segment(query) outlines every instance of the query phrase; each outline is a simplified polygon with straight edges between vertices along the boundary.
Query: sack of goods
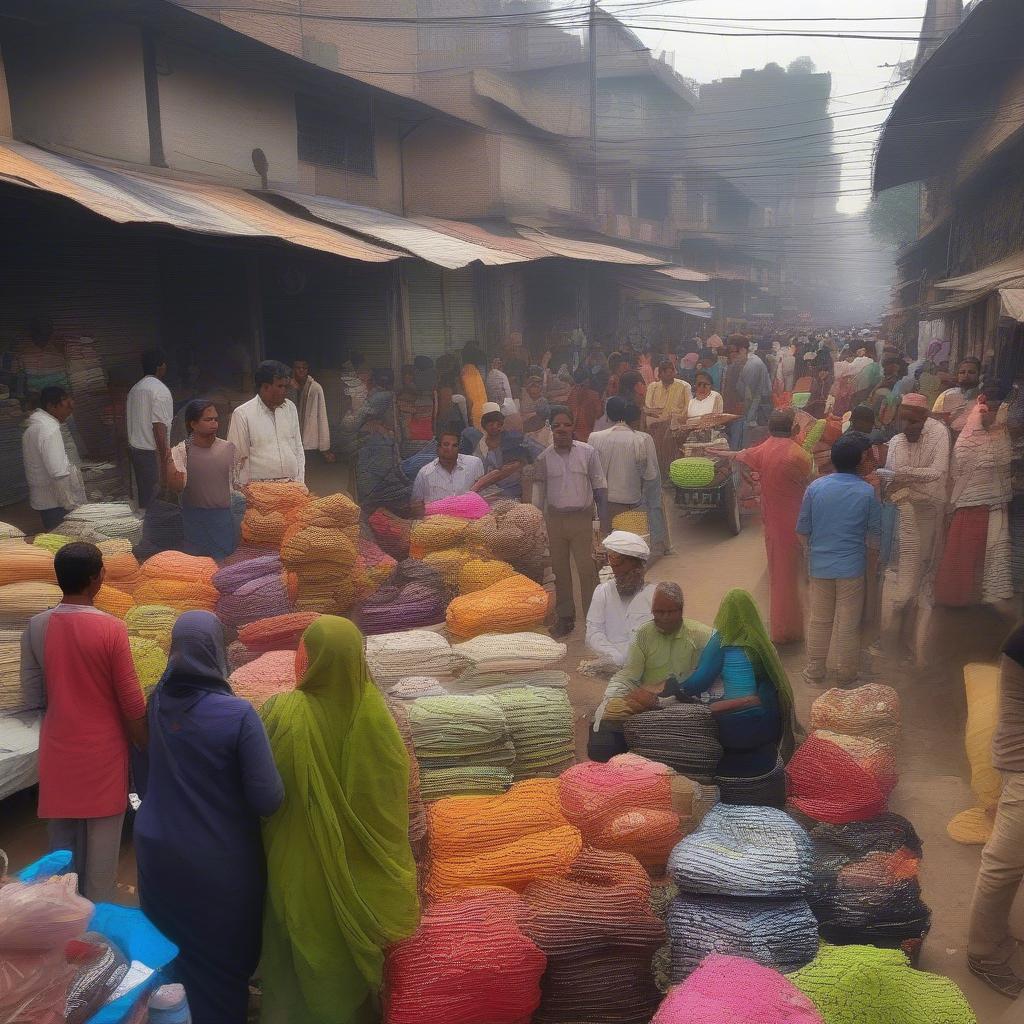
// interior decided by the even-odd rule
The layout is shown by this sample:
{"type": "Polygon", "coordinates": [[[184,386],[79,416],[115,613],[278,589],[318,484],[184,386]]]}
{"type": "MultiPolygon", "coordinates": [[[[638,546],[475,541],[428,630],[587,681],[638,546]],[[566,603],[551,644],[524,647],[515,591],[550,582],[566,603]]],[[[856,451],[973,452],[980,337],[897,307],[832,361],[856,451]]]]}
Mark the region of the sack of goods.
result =
{"type": "Polygon", "coordinates": [[[17,543],[25,543],[25,533],[19,528],[9,523],[4,522],[0,522],[0,546],[8,546],[17,543]]]}
{"type": "Polygon", "coordinates": [[[469,520],[477,520],[487,515],[491,512],[490,506],[478,493],[471,491],[464,494],[437,500],[429,503],[425,507],[426,516],[442,515],[469,520]]]}
{"type": "Polygon", "coordinates": [[[461,889],[483,885],[501,885],[521,892],[531,881],[550,876],[566,876],[582,849],[583,841],[580,832],[568,824],[559,807],[557,780],[537,780],[518,782],[508,792],[500,796],[456,797],[440,800],[428,808],[428,839],[430,862],[424,890],[432,898],[440,898],[461,889]]]}
{"type": "Polygon", "coordinates": [[[650,1024],[781,1024],[824,1024],[813,1002],[780,973],[745,958],[712,954],[680,985],[670,991],[650,1024]]]}
{"type": "Polygon", "coordinates": [[[967,1000],[955,983],[944,977],[913,969],[905,955],[899,951],[865,946],[833,946],[824,944],[814,961],[791,975],[790,979],[816,1006],[825,1024],[971,1024],[978,1024],[967,1000]]]}
{"type": "Polygon", "coordinates": [[[409,759],[408,805],[409,813],[409,840],[415,857],[419,859],[423,854],[427,830],[426,815],[420,789],[420,774],[418,761],[416,757],[411,728],[406,708],[400,700],[387,699],[387,705],[396,723],[409,759]]]}
{"type": "Polygon", "coordinates": [[[453,646],[454,653],[468,662],[467,672],[478,674],[498,672],[521,674],[548,669],[565,658],[567,647],[548,636],[532,632],[521,633],[487,633],[453,646]]]}
{"type": "Polygon", "coordinates": [[[286,585],[284,572],[278,571],[243,584],[231,593],[222,593],[217,601],[216,614],[226,628],[236,630],[252,622],[285,615],[291,611],[292,605],[286,585]]]}
{"type": "Polygon", "coordinates": [[[20,543],[4,547],[0,559],[0,586],[27,581],[36,581],[56,584],[54,568],[54,552],[31,544],[20,543]]]}
{"type": "Polygon", "coordinates": [[[409,557],[410,539],[412,525],[410,521],[401,518],[383,507],[374,511],[368,518],[367,522],[380,548],[395,559],[402,560],[409,557]]]}
{"type": "Polygon", "coordinates": [[[311,612],[291,612],[256,620],[239,628],[238,638],[247,649],[255,653],[264,653],[277,650],[297,650],[302,636],[306,629],[319,617],[319,613],[311,612]]]}
{"type": "Polygon", "coordinates": [[[279,553],[274,552],[233,561],[230,565],[226,565],[215,572],[211,581],[221,595],[237,593],[244,586],[254,581],[281,574],[283,569],[279,553]]]}
{"type": "Polygon", "coordinates": [[[631,716],[625,722],[625,737],[630,751],[648,759],[660,762],[689,777],[709,785],[723,753],[718,737],[718,728],[711,713],[704,705],[680,703],[676,706],[645,712],[631,716]]]}
{"type": "Polygon", "coordinates": [[[534,915],[518,894],[498,886],[466,890],[427,906],[416,934],[390,948],[385,967],[384,1024],[419,1024],[433,1020],[447,1024],[529,1024],[541,999],[540,983],[548,960],[527,934],[527,924],[534,915]]]}
{"type": "Polygon", "coordinates": [[[139,682],[144,692],[147,696],[155,687],[165,671],[167,662],[167,654],[156,641],[137,636],[130,636],[129,641],[134,665],[139,682]]]}
{"type": "Polygon", "coordinates": [[[295,610],[344,615],[360,595],[366,592],[366,576],[358,571],[356,546],[343,530],[311,526],[302,528],[293,534],[281,545],[281,559],[285,569],[296,574],[298,580],[295,610]]]}
{"type": "Polygon", "coordinates": [[[67,544],[73,542],[77,539],[65,535],[54,533],[39,533],[32,540],[33,545],[44,549],[54,554],[67,544]]]}
{"type": "Polygon", "coordinates": [[[117,553],[103,553],[104,576],[104,585],[109,586],[133,597],[136,590],[144,581],[140,565],[131,551],[117,553]]]}
{"type": "Polygon", "coordinates": [[[456,598],[448,605],[446,620],[449,633],[453,640],[470,639],[481,634],[497,632],[512,633],[541,628],[549,610],[549,595],[544,588],[525,576],[516,574],[483,590],[456,598]]]}
{"type": "Polygon", "coordinates": [[[2,629],[0,633],[0,717],[43,708],[46,704],[42,684],[23,687],[21,676],[21,631],[2,629]]]}
{"type": "Polygon", "coordinates": [[[246,509],[241,528],[242,539],[249,545],[279,547],[288,528],[296,522],[300,510],[312,500],[304,485],[293,482],[279,482],[253,481],[245,487],[246,509]]]}
{"type": "Polygon", "coordinates": [[[181,611],[175,608],[159,605],[137,605],[128,612],[125,620],[129,635],[155,641],[165,653],[169,652],[173,627],[181,611]]]}
{"type": "Polygon", "coordinates": [[[547,548],[547,536],[543,513],[533,505],[504,499],[496,503],[491,513],[473,523],[467,535],[467,541],[472,547],[511,564],[519,570],[533,576],[541,565],[547,548]]]}
{"type": "Polygon", "coordinates": [[[660,998],[651,970],[651,958],[664,941],[666,929],[649,908],[650,880],[639,862],[628,856],[611,857],[592,851],[583,851],[566,878],[543,878],[526,887],[523,900],[535,911],[528,932],[547,957],[547,969],[543,977],[541,1002],[532,1020],[537,1024],[573,1024],[580,1021],[597,1024],[647,1024],[660,998]]]}
{"type": "Polygon", "coordinates": [[[494,692],[493,698],[502,709],[516,757],[510,767],[514,780],[541,777],[555,777],[572,764],[575,758],[574,713],[567,693],[563,690],[523,686],[494,692]]]}
{"type": "Polygon", "coordinates": [[[232,672],[229,679],[234,695],[249,701],[258,711],[270,697],[279,693],[295,690],[297,678],[296,653],[292,651],[275,651],[262,654],[254,660],[232,672]]]}
{"type": "Polygon", "coordinates": [[[467,565],[477,559],[473,551],[465,547],[453,547],[436,551],[428,552],[423,555],[423,562],[437,570],[446,588],[453,593],[458,589],[460,576],[467,565]]]}
{"type": "Polygon", "coordinates": [[[334,493],[321,498],[313,498],[306,503],[298,506],[294,514],[295,521],[302,526],[315,526],[326,529],[342,529],[358,527],[361,511],[358,505],[347,495],[340,493],[334,493]]]}
{"type": "Polygon", "coordinates": [[[135,605],[134,598],[115,588],[103,583],[94,598],[94,606],[100,610],[123,620],[135,605]]]}
{"type": "Polygon", "coordinates": [[[806,831],[784,812],[773,808],[734,806],[719,804],[710,810],[697,830],[679,843],[669,857],[668,872],[681,892],[736,897],[766,898],[803,896],[810,889],[812,848],[806,831]]]}
{"type": "Polygon", "coordinates": [[[25,630],[31,617],[60,603],[63,598],[63,593],[55,583],[30,580],[0,586],[0,629],[16,631],[20,634],[25,630]]]}
{"type": "Polygon", "coordinates": [[[811,829],[810,837],[813,847],[813,882],[808,898],[823,938],[835,944],[860,944],[899,948],[915,960],[930,928],[931,914],[923,900],[918,874],[923,850],[921,841],[912,825],[898,814],[886,813],[873,820],[839,825],[820,824],[811,829]]]}
{"type": "Polygon", "coordinates": [[[421,558],[427,553],[449,549],[460,545],[469,528],[469,521],[451,516],[441,515],[433,515],[412,524],[410,536],[410,552],[413,557],[421,558]]]}
{"type": "Polygon", "coordinates": [[[568,690],[569,676],[564,671],[552,670],[545,670],[522,673],[494,672],[480,672],[473,670],[468,670],[457,679],[445,682],[445,689],[450,693],[472,693],[476,694],[497,693],[503,690],[525,686],[548,689],[568,690]]]}
{"type": "Polygon", "coordinates": [[[413,630],[425,627],[437,626],[444,622],[447,600],[444,589],[423,583],[407,583],[400,587],[388,583],[381,587],[361,604],[353,617],[365,636],[393,633],[404,629],[413,630]]]}
{"type": "Polygon", "coordinates": [[[886,811],[888,797],[897,780],[894,751],[892,747],[867,738],[846,736],[828,731],[814,732],[798,749],[786,767],[789,789],[789,803],[795,809],[815,821],[837,824],[874,818],[886,811]]]}
{"type": "Polygon", "coordinates": [[[188,555],[178,551],[165,551],[152,556],[141,564],[142,583],[135,589],[134,598],[139,605],[163,605],[185,611],[198,609],[215,611],[219,594],[212,581],[218,567],[213,559],[188,555]]]}
{"type": "Polygon", "coordinates": [[[388,582],[397,565],[396,560],[385,552],[371,540],[360,538],[357,543],[357,564],[361,572],[365,574],[370,589],[375,591],[388,582]]]}
{"type": "Polygon", "coordinates": [[[901,708],[899,696],[893,688],[882,684],[873,683],[848,690],[831,688],[814,700],[811,710],[811,726],[813,730],[825,730],[851,736],[861,736],[883,743],[895,745],[899,742],[901,722],[901,708]]]}
{"type": "Polygon", "coordinates": [[[459,565],[456,581],[457,589],[460,594],[472,593],[486,588],[515,574],[516,570],[508,563],[500,560],[472,557],[459,565]]]}
{"type": "Polygon", "coordinates": [[[388,689],[390,685],[405,677],[423,675],[444,679],[454,675],[460,671],[465,662],[452,648],[444,637],[437,633],[425,630],[411,630],[407,632],[380,634],[366,638],[366,658],[372,677],[380,689],[388,689]]]}
{"type": "Polygon", "coordinates": [[[674,460],[671,464],[669,472],[672,483],[681,488],[698,488],[710,486],[715,479],[715,464],[713,460],[701,457],[688,457],[674,460]]]}
{"type": "Polygon", "coordinates": [[[673,900],[669,910],[668,927],[672,945],[672,981],[677,984],[689,976],[708,955],[715,953],[751,959],[764,966],[786,973],[808,964],[817,953],[819,941],[816,921],[805,899],[759,899],[685,894],[681,893],[673,900]]]}

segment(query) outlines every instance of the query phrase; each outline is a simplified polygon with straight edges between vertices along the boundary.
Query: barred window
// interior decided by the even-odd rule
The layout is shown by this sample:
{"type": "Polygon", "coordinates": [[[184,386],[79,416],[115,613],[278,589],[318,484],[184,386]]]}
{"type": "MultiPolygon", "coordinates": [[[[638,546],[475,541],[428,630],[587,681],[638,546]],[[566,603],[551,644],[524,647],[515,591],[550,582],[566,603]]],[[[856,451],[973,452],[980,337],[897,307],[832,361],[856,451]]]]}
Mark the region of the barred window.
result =
{"type": "Polygon", "coordinates": [[[331,102],[300,95],[296,95],[296,110],[299,160],[315,164],[370,175],[375,174],[375,153],[371,98],[354,98],[340,102],[331,102]]]}

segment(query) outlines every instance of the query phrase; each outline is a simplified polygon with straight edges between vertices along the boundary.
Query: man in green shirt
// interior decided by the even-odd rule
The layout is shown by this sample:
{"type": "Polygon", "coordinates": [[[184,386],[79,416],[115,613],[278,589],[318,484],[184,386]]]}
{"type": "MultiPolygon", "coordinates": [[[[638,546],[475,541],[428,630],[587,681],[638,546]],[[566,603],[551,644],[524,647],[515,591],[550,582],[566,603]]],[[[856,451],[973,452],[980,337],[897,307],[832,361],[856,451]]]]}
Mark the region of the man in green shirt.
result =
{"type": "Polygon", "coordinates": [[[623,723],[631,715],[659,706],[659,697],[670,675],[682,680],[688,677],[696,666],[713,630],[704,624],[683,617],[684,601],[681,588],[674,582],[660,582],[656,587],[652,602],[653,621],[644,625],[637,631],[623,667],[610,680],[603,700],[596,713],[595,724],[588,743],[588,755],[592,761],[606,762],[613,756],[629,751],[623,733],[623,723]]]}

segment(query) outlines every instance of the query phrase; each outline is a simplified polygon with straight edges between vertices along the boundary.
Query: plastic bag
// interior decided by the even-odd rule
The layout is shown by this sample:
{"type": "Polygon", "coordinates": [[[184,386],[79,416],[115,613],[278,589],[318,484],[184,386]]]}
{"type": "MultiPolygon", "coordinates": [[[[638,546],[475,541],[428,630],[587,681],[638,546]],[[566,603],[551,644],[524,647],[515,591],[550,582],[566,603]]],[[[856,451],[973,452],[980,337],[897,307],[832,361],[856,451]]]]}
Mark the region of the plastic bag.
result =
{"type": "Polygon", "coordinates": [[[66,942],[83,934],[93,913],[94,904],[77,893],[78,875],[72,873],[51,877],[33,884],[14,882],[0,888],[0,953],[41,953],[61,949],[66,942]]]}

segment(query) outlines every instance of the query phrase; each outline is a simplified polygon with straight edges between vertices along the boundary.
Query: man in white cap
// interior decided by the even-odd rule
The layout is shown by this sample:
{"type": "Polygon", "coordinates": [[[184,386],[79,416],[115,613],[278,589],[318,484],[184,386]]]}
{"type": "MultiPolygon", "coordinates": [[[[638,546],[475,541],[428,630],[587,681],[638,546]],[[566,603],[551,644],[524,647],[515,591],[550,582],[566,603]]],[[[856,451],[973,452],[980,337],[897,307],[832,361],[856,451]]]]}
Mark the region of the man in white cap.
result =
{"type": "Polygon", "coordinates": [[[610,675],[623,667],[636,630],[653,618],[651,608],[655,584],[645,582],[646,564],[650,557],[649,545],[637,534],[625,531],[613,531],[603,543],[614,578],[601,584],[595,589],[586,621],[586,644],[598,661],[588,663],[588,671],[610,675]]]}

